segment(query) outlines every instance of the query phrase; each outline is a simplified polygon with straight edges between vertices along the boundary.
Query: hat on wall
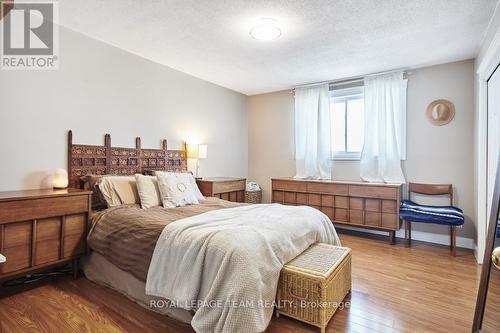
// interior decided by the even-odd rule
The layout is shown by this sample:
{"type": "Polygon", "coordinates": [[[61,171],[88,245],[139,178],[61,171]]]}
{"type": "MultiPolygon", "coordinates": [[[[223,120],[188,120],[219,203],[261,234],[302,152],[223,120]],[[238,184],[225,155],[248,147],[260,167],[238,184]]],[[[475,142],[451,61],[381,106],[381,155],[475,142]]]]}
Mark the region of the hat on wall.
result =
{"type": "Polygon", "coordinates": [[[455,114],[455,108],[453,103],[447,100],[443,99],[432,101],[427,108],[426,113],[428,119],[431,124],[438,126],[446,125],[452,120],[455,114]]]}

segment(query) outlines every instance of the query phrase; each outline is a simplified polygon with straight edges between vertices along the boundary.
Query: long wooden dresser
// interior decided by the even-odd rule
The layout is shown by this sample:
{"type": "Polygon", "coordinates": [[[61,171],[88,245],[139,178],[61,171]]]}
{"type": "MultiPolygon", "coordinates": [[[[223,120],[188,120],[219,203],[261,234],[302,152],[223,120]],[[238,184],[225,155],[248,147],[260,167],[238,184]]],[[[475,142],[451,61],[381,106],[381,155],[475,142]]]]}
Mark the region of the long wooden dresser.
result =
{"type": "Polygon", "coordinates": [[[313,180],[301,180],[290,178],[273,178],[272,183],[272,202],[290,205],[307,205],[318,209],[325,213],[335,224],[389,231],[390,244],[395,244],[395,232],[400,229],[399,209],[401,198],[401,184],[392,184],[313,180]]]}

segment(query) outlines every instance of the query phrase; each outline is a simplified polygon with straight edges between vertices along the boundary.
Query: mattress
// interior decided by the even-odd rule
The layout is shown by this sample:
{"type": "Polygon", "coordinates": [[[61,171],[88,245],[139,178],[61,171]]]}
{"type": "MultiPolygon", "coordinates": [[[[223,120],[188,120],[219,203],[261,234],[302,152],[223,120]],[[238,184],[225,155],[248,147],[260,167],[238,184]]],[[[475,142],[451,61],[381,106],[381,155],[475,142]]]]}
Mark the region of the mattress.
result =
{"type": "Polygon", "coordinates": [[[190,323],[193,315],[191,311],[171,306],[170,302],[163,298],[151,296],[145,294],[145,282],[138,279],[131,274],[124,271],[117,267],[103,256],[93,251],[90,255],[81,260],[81,267],[87,279],[101,285],[112,288],[143,307],[156,312],[173,318],[185,323],[190,323]]]}
{"type": "Polygon", "coordinates": [[[239,206],[244,204],[213,198],[208,198],[195,205],[191,205],[183,207],[171,208],[155,207],[147,209],[142,209],[137,205],[125,205],[113,207],[97,213],[93,216],[91,229],[88,238],[89,247],[122,270],[132,275],[141,281],[145,282],[147,277],[149,267],[156,243],[165,226],[178,220],[214,210],[239,206]]]}

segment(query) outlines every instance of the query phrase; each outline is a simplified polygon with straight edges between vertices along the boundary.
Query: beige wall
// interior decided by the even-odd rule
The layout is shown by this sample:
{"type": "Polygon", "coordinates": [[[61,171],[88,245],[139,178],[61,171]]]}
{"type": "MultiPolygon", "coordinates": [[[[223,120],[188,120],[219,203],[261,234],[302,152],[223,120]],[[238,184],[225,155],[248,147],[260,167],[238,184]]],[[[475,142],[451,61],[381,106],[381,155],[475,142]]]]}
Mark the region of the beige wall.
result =
{"type": "MultiPolygon", "coordinates": [[[[435,66],[413,70],[409,78],[408,88],[407,135],[407,160],[402,164],[408,181],[417,182],[454,183],[456,193],[456,204],[464,210],[467,220],[463,229],[459,230],[459,245],[472,248],[475,235],[473,196],[473,143],[474,101],[473,74],[474,64],[472,60],[435,66]],[[425,109],[432,100],[441,98],[449,99],[455,104],[456,112],[454,120],[446,126],[438,127],[430,125],[425,118],[425,109]]],[[[263,187],[265,200],[270,201],[270,178],[278,176],[293,176],[295,168],[293,159],[294,149],[294,100],[289,90],[274,93],[252,96],[247,100],[249,132],[249,179],[259,182],[263,187]]],[[[448,231],[445,227],[419,224],[414,227],[415,238],[442,243],[448,243],[448,231]]],[[[334,161],[333,178],[341,180],[359,180],[359,161],[334,161]]]]}
{"type": "Polygon", "coordinates": [[[179,148],[183,140],[188,139],[208,144],[208,159],[201,161],[200,173],[205,176],[247,176],[247,129],[246,96],[193,77],[147,60],[67,29],[60,28],[60,69],[56,71],[2,71],[0,75],[0,157],[0,191],[33,188],[38,188],[47,172],[60,167],[66,168],[66,134],[68,129],[73,129],[75,143],[102,144],[104,133],[110,133],[113,145],[134,147],[134,137],[141,136],[143,147],[159,147],[161,139],[166,138],[173,149],[179,148]]]}

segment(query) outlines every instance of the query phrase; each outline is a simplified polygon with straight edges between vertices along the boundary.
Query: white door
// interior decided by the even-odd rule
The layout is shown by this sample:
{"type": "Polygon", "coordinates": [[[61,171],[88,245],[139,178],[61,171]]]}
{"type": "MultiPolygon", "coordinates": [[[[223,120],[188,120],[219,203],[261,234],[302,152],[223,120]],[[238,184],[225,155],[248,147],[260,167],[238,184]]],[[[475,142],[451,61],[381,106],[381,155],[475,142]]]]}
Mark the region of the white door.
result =
{"type": "Polygon", "coordinates": [[[487,206],[488,222],[491,209],[491,204],[495,180],[495,176],[499,154],[500,140],[500,68],[498,68],[493,74],[488,81],[488,133],[487,135],[488,139],[487,143],[488,147],[487,160],[488,158],[487,171],[487,180],[488,186],[487,188],[488,194],[487,206]]]}

